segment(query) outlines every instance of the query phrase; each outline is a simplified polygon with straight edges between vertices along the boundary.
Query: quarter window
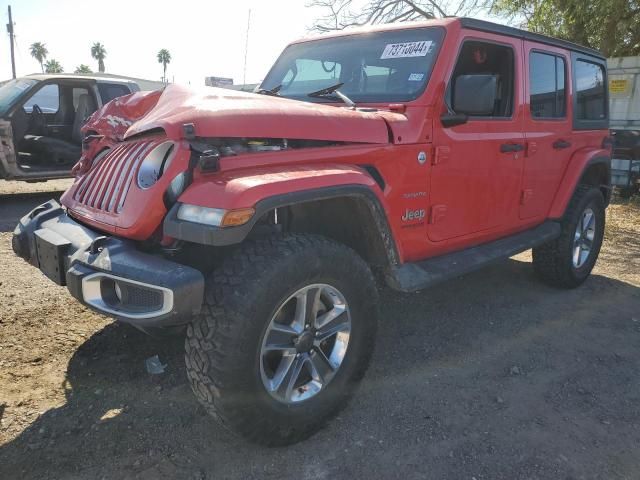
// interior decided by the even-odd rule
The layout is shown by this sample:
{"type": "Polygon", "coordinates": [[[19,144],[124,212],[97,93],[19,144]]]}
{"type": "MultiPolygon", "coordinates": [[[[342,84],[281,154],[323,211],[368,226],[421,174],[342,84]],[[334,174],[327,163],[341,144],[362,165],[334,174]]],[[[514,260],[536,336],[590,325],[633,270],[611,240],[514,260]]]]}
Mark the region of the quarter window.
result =
{"type": "Polygon", "coordinates": [[[575,115],[578,120],[602,120],[606,119],[607,113],[606,96],[605,75],[603,67],[604,66],[583,60],[576,60],[575,65],[576,99],[576,111],[575,115]]]}
{"type": "Polygon", "coordinates": [[[530,104],[531,116],[538,119],[553,118],[564,118],[566,114],[565,73],[566,69],[564,59],[554,55],[536,52],[531,52],[529,62],[530,104]]]}

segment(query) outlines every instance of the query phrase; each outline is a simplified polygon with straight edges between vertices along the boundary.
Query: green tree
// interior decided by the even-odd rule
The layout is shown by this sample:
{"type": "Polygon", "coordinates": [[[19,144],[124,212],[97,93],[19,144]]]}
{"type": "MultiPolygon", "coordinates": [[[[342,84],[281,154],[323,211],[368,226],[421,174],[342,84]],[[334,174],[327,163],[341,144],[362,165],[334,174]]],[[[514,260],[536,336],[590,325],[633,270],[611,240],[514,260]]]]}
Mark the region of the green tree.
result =
{"type": "Polygon", "coordinates": [[[167,83],[166,73],[167,67],[171,60],[171,56],[170,52],[166,49],[161,49],[157,54],[157,61],[163,65],[163,82],[167,83]]]}
{"type": "Polygon", "coordinates": [[[532,31],[561,38],[600,50],[606,57],[634,55],[640,54],[640,3],[636,0],[595,0],[591,1],[579,0],[495,0],[492,9],[492,13],[500,15],[512,21],[521,22],[523,27],[532,31]]]}
{"type": "Polygon", "coordinates": [[[37,60],[41,67],[42,72],[44,73],[44,62],[49,52],[48,51],[45,44],[41,42],[36,42],[30,45],[30,53],[33,58],[37,60]]]}
{"type": "Polygon", "coordinates": [[[98,68],[99,72],[104,73],[105,71],[104,59],[106,58],[107,52],[104,46],[99,42],[95,42],[91,48],[91,55],[94,59],[98,61],[98,68]]]}
{"type": "Polygon", "coordinates": [[[74,73],[79,74],[90,74],[94,72],[90,69],[90,67],[84,64],[80,64],[75,70],[74,73]]]}
{"type": "Polygon", "coordinates": [[[60,63],[56,60],[55,59],[51,59],[46,62],[44,66],[45,68],[45,72],[47,73],[54,74],[61,73],[63,72],[63,68],[60,63]]]}

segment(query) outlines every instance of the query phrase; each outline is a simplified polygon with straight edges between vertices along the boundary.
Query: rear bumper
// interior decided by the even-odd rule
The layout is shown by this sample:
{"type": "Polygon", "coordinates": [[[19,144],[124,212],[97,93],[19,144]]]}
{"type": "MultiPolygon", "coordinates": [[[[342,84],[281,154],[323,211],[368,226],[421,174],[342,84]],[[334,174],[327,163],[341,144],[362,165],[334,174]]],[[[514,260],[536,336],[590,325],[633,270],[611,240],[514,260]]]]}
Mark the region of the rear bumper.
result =
{"type": "Polygon", "coordinates": [[[69,217],[54,199],[35,209],[21,219],[14,232],[12,245],[15,253],[39,269],[48,277],[59,285],[66,285],[72,296],[90,308],[124,322],[144,328],[180,325],[186,323],[200,310],[204,289],[204,276],[197,270],[161,257],[141,252],[134,243],[123,239],[103,235],[80,224],[69,217]]]}

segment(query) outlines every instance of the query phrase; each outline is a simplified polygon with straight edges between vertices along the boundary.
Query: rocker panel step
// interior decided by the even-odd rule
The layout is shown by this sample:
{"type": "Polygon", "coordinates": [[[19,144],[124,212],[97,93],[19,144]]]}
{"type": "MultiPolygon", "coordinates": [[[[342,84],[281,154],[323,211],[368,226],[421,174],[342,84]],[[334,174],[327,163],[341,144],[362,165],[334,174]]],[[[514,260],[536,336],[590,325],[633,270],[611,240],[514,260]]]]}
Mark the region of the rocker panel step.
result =
{"type": "Polygon", "coordinates": [[[399,266],[393,267],[387,279],[390,286],[397,290],[405,292],[412,292],[428,288],[442,282],[482,268],[494,262],[505,259],[534,247],[538,246],[553,240],[560,236],[561,230],[560,224],[554,221],[548,221],[535,228],[488,243],[452,253],[413,263],[407,263],[399,266]]]}

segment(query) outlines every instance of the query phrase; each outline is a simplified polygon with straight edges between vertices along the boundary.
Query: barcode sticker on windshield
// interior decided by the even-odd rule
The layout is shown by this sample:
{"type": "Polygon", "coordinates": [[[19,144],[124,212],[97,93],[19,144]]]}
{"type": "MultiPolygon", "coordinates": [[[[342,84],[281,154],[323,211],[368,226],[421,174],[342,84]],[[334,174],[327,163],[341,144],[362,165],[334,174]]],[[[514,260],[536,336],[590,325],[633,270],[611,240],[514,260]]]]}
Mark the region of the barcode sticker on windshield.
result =
{"type": "Polygon", "coordinates": [[[431,41],[421,41],[419,42],[411,42],[392,44],[387,44],[380,58],[381,59],[417,57],[426,56],[428,53],[433,42],[431,41]]]}

